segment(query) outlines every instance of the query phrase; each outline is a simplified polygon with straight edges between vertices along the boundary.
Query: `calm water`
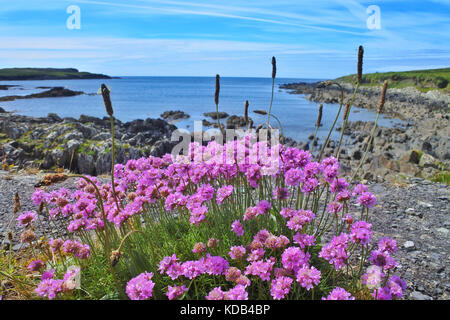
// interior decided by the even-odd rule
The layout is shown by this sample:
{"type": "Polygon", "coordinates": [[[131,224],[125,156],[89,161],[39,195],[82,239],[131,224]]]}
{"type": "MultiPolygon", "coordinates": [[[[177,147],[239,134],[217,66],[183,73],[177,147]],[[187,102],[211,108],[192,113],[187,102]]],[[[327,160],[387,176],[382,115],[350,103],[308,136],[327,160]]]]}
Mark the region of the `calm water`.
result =
{"type": "MultiPolygon", "coordinates": [[[[191,115],[189,119],[174,123],[180,128],[187,128],[192,130],[194,121],[205,119],[202,113],[215,111],[214,97],[215,79],[206,77],[124,77],[120,79],[100,80],[61,80],[0,82],[0,84],[12,84],[21,86],[0,91],[0,96],[13,95],[25,95],[45,91],[38,86],[62,86],[75,91],[82,91],[88,94],[73,97],[30,99],[19,100],[8,102],[0,102],[0,106],[9,111],[15,111],[20,114],[32,116],[45,116],[52,111],[63,117],[69,116],[77,118],[82,114],[100,117],[106,116],[102,96],[96,94],[102,82],[110,87],[115,116],[122,121],[128,121],[136,119],[157,118],[166,110],[181,110],[191,115]]],[[[285,135],[298,140],[306,140],[309,135],[314,132],[319,104],[308,101],[301,95],[293,95],[278,88],[279,84],[302,81],[313,82],[318,80],[304,79],[277,79],[272,111],[282,122],[285,135]]],[[[270,102],[272,80],[268,78],[221,78],[220,110],[232,114],[243,115],[245,100],[250,102],[250,114],[256,125],[266,121],[266,117],[255,114],[251,110],[262,109],[266,110],[270,102]]],[[[322,123],[318,136],[325,136],[333,122],[338,108],[336,104],[325,104],[322,123]]],[[[375,119],[375,113],[364,109],[352,108],[351,121],[361,120],[370,121],[375,119]]],[[[401,121],[382,117],[378,123],[383,126],[393,126],[401,121]]],[[[332,137],[337,138],[339,133],[335,132],[332,137]]]]}

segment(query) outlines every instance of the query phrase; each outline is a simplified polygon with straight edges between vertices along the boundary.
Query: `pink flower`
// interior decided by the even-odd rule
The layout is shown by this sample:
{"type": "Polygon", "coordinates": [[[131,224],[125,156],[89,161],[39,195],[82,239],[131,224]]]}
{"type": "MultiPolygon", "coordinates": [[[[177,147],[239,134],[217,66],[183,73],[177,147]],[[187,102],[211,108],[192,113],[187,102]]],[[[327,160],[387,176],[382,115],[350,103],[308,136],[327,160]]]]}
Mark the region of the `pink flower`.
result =
{"type": "Polygon", "coordinates": [[[39,271],[44,267],[42,260],[34,260],[28,265],[27,269],[32,272],[39,271]]]}
{"type": "Polygon", "coordinates": [[[315,239],[314,235],[312,235],[296,233],[293,237],[293,242],[299,244],[300,248],[304,249],[309,246],[313,246],[315,243],[315,239]]]}
{"type": "Polygon", "coordinates": [[[303,252],[300,248],[296,247],[288,247],[290,248],[286,248],[281,257],[281,260],[284,268],[296,272],[303,266],[308,264],[310,258],[310,254],[308,253],[303,252]]]}
{"type": "Polygon", "coordinates": [[[242,259],[246,252],[245,248],[242,246],[232,246],[229,253],[230,257],[235,260],[239,260],[242,259]]]}
{"type": "Polygon", "coordinates": [[[278,300],[283,299],[288,293],[289,295],[291,285],[293,281],[293,279],[288,277],[282,276],[273,280],[271,284],[271,294],[274,299],[278,300]]]}
{"type": "Polygon", "coordinates": [[[320,281],[321,277],[321,272],[314,267],[310,267],[306,265],[303,266],[303,267],[299,269],[296,275],[297,279],[297,283],[298,281],[302,287],[306,288],[308,291],[313,288],[314,285],[318,285],[320,281]]]}
{"type": "Polygon", "coordinates": [[[223,300],[224,296],[224,292],[221,289],[221,287],[217,287],[213,289],[212,289],[205,298],[207,299],[205,300],[223,300]]]}
{"type": "Polygon", "coordinates": [[[227,185],[229,186],[224,186],[218,189],[217,192],[216,200],[219,205],[226,199],[230,197],[233,192],[234,188],[232,185],[227,185]]]}
{"type": "Polygon", "coordinates": [[[232,231],[234,231],[235,232],[237,236],[243,236],[244,234],[244,230],[242,225],[239,220],[235,220],[232,224],[232,231]]]}
{"type": "Polygon", "coordinates": [[[28,227],[31,223],[35,221],[37,217],[37,215],[35,212],[31,211],[27,211],[19,215],[17,219],[16,220],[18,221],[18,225],[22,227],[28,227]]]}
{"type": "Polygon", "coordinates": [[[169,300],[177,299],[179,297],[185,292],[189,290],[183,285],[181,286],[168,286],[168,290],[166,294],[169,300]]]}
{"type": "Polygon", "coordinates": [[[250,275],[259,276],[262,280],[267,281],[269,281],[271,272],[274,264],[275,264],[275,259],[273,258],[274,259],[269,259],[265,261],[261,260],[254,261],[249,265],[247,267],[245,271],[245,275],[250,275]]]}
{"type": "Polygon", "coordinates": [[[126,292],[128,296],[131,300],[146,300],[151,298],[153,292],[154,282],[152,281],[153,273],[144,272],[129,281],[126,286],[126,292]]]}
{"type": "Polygon", "coordinates": [[[373,196],[373,194],[369,192],[365,192],[360,196],[359,196],[357,201],[358,201],[359,204],[368,208],[371,208],[376,204],[377,200],[375,196],[373,196]]]}
{"type": "Polygon", "coordinates": [[[322,296],[322,300],[355,300],[355,298],[348,292],[342,288],[338,287],[337,287],[331,291],[327,298],[323,298],[322,296]]]}
{"type": "Polygon", "coordinates": [[[352,226],[350,236],[353,242],[357,243],[361,243],[361,245],[365,246],[369,243],[372,233],[370,230],[371,226],[372,225],[364,221],[356,221],[352,226]]]}

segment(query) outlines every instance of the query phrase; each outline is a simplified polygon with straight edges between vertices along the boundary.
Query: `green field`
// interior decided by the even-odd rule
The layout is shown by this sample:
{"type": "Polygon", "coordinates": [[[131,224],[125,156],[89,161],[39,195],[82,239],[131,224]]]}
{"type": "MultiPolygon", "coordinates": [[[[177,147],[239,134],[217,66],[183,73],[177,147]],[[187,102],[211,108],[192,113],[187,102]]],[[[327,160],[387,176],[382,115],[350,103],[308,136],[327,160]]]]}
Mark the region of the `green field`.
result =
{"type": "Polygon", "coordinates": [[[31,80],[42,80],[65,79],[107,79],[111,77],[101,74],[94,74],[87,72],[80,72],[76,69],[72,68],[59,69],[53,68],[5,68],[0,70],[0,81],[4,81],[31,80]]]}
{"type": "MultiPolygon", "coordinates": [[[[450,68],[444,68],[440,69],[434,69],[399,72],[391,72],[363,74],[362,83],[363,86],[377,86],[382,84],[387,79],[391,88],[400,88],[412,86],[424,92],[435,89],[438,89],[442,91],[450,92],[450,68]]],[[[357,75],[353,74],[336,79],[336,80],[353,83],[357,75]]]]}

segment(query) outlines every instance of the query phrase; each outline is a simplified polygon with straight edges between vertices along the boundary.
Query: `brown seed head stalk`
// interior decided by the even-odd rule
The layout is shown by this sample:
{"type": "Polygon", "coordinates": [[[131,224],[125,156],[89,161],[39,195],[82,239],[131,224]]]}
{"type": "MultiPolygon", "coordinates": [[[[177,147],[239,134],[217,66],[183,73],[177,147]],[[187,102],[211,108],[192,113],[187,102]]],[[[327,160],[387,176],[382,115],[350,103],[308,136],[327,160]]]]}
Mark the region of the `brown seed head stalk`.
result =
{"type": "Polygon", "coordinates": [[[381,113],[384,106],[386,94],[387,89],[388,85],[388,81],[385,81],[383,85],[383,86],[380,98],[379,104],[377,109],[377,113],[381,113]]]}
{"type": "Polygon", "coordinates": [[[357,79],[358,83],[361,83],[362,79],[363,65],[363,58],[364,50],[363,46],[359,46],[358,55],[357,73],[357,79]]]}
{"type": "Polygon", "coordinates": [[[107,114],[111,116],[113,115],[113,110],[111,101],[110,96],[110,91],[106,85],[102,83],[101,87],[101,91],[103,98],[107,114]]]}

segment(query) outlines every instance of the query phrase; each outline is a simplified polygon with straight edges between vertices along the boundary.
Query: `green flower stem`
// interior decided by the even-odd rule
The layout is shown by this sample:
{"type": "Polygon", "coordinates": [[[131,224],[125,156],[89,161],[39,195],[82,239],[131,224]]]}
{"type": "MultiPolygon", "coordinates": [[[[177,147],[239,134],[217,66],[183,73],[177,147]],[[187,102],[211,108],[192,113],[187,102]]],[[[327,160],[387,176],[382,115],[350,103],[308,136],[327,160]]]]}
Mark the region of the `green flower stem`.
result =
{"type": "Polygon", "coordinates": [[[370,149],[377,126],[377,121],[378,123],[380,113],[377,113],[376,121],[375,122],[370,135],[368,143],[366,148],[365,153],[360,162],[358,166],[352,176],[350,180],[351,181],[353,181],[356,176],[358,171],[361,167],[365,161],[368,153],[370,149]]]}

